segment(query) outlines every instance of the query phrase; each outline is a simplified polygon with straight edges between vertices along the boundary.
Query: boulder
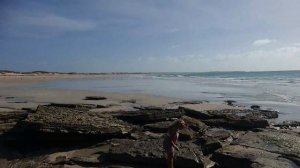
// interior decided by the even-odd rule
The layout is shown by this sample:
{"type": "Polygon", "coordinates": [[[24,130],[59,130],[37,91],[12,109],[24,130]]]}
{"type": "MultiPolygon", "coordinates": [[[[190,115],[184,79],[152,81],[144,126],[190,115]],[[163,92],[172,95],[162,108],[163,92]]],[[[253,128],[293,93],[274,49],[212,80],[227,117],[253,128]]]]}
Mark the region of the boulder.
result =
{"type": "Polygon", "coordinates": [[[290,168],[297,167],[295,163],[293,161],[283,158],[280,154],[274,153],[259,149],[248,147],[237,145],[229,145],[220,150],[216,151],[212,156],[211,159],[217,163],[220,167],[229,168],[235,167],[252,168],[268,167],[277,168],[290,168]]]}
{"type": "MultiPolygon", "coordinates": [[[[162,144],[162,139],[152,139],[148,140],[140,141],[125,139],[115,139],[111,141],[108,155],[104,158],[109,159],[106,161],[113,163],[127,163],[137,165],[150,165],[153,167],[161,167],[166,166],[166,156],[163,149],[162,144]]],[[[203,167],[202,158],[202,153],[195,144],[187,142],[185,143],[179,143],[180,151],[176,153],[177,157],[175,161],[175,167],[194,168],[199,167],[203,167]]]]}

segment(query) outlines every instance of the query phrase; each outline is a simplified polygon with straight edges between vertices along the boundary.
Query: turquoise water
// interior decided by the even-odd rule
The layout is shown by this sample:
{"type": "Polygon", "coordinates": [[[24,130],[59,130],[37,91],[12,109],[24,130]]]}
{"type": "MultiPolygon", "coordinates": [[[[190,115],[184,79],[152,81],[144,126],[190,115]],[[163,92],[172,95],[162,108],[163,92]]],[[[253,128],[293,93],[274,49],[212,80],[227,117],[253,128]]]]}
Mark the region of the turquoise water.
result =
{"type": "Polygon", "coordinates": [[[37,86],[37,87],[54,88],[88,90],[95,90],[111,92],[146,94],[182,98],[192,100],[207,100],[211,102],[222,102],[225,100],[234,100],[243,105],[248,106],[255,104],[260,105],[266,109],[270,108],[275,110],[279,110],[281,114],[279,120],[300,120],[300,71],[273,71],[269,72],[218,72],[196,73],[152,73],[133,75],[116,76],[116,77],[103,80],[86,80],[56,81],[37,86]]]}

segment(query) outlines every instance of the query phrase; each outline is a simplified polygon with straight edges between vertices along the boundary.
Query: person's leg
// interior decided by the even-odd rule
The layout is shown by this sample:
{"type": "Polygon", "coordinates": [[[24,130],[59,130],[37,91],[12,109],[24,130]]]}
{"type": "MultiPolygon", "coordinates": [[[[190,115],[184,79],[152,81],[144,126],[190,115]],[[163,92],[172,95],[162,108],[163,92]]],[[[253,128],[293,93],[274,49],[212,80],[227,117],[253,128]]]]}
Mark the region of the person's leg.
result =
{"type": "Polygon", "coordinates": [[[167,163],[168,161],[167,165],[168,163],[168,168],[173,168],[173,156],[168,156],[168,160],[167,163]]]}

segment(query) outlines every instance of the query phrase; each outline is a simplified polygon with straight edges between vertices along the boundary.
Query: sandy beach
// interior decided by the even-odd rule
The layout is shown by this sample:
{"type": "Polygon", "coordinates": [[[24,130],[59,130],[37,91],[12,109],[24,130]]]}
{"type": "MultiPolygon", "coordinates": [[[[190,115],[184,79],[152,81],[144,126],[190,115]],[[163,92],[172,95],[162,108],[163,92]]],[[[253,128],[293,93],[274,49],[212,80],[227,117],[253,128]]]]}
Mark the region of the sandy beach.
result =
{"type": "MultiPolygon", "coordinates": [[[[6,107],[11,108],[36,108],[38,104],[59,103],[94,103],[103,105],[114,104],[121,104],[124,106],[129,107],[130,103],[126,103],[126,99],[127,100],[135,100],[134,105],[151,106],[157,106],[167,108],[171,108],[174,106],[173,102],[177,102],[184,101],[184,99],[173,98],[169,97],[157,96],[138,94],[132,94],[112,93],[97,91],[72,90],[52,89],[48,89],[38,88],[25,90],[21,89],[17,89],[18,86],[37,83],[47,82],[55,80],[78,80],[91,79],[104,80],[116,77],[117,76],[122,76],[135,75],[133,74],[104,74],[100,75],[80,74],[71,74],[73,75],[65,74],[21,74],[8,73],[0,75],[0,106],[4,108],[6,107]],[[87,100],[83,100],[87,96],[103,96],[108,99],[100,101],[87,100]],[[125,103],[121,103],[123,101],[125,103]]],[[[201,110],[216,109],[220,109],[233,108],[224,104],[213,104],[205,103],[198,107],[200,111],[201,110]]]]}

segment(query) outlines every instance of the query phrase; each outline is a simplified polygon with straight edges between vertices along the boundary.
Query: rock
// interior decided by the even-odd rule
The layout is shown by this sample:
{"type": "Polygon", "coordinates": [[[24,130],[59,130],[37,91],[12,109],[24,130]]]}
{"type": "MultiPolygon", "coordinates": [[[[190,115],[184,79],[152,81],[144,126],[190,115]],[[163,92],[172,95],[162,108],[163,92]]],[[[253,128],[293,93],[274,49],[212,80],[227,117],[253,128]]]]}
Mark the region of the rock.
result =
{"type": "MultiPolygon", "coordinates": [[[[154,167],[166,166],[166,157],[164,153],[164,150],[162,146],[162,139],[154,139],[142,141],[138,141],[125,139],[116,139],[111,141],[111,144],[115,144],[110,146],[109,152],[106,158],[109,159],[106,161],[113,163],[127,163],[136,165],[150,165],[154,167]]],[[[203,167],[203,162],[202,164],[201,158],[203,157],[201,152],[195,144],[186,142],[187,143],[179,143],[180,150],[177,154],[177,158],[175,161],[175,167],[194,168],[199,167],[203,167]]]]}
{"type": "Polygon", "coordinates": [[[115,115],[115,117],[128,122],[138,124],[144,124],[148,123],[161,121],[165,121],[170,118],[179,118],[184,115],[184,112],[177,110],[165,109],[167,110],[142,110],[127,112],[123,112],[115,115]]]}
{"type": "Polygon", "coordinates": [[[185,110],[186,115],[192,117],[204,120],[207,119],[223,118],[224,115],[237,115],[241,114],[246,113],[246,110],[240,109],[231,109],[213,110],[199,110],[194,108],[184,107],[180,107],[184,112],[185,110]]]}
{"type": "Polygon", "coordinates": [[[286,129],[292,127],[299,127],[300,125],[300,121],[285,121],[282,123],[275,124],[272,126],[279,127],[282,129],[286,129]]]}
{"type": "Polygon", "coordinates": [[[122,100],[121,103],[134,103],[132,104],[136,103],[136,100],[135,99],[131,99],[127,100],[122,100]]]}
{"type": "Polygon", "coordinates": [[[0,135],[6,132],[7,132],[13,128],[14,128],[17,123],[27,117],[28,113],[28,112],[24,110],[10,109],[1,108],[0,111],[0,135]]]}
{"type": "Polygon", "coordinates": [[[98,108],[98,105],[90,104],[73,104],[57,103],[49,103],[51,104],[47,106],[49,106],[52,107],[50,106],[55,107],[62,107],[76,109],[80,109],[84,110],[89,109],[98,108]]]}
{"type": "Polygon", "coordinates": [[[260,106],[258,105],[251,105],[251,107],[250,108],[255,110],[259,110],[260,108],[260,106]]]}
{"type": "Polygon", "coordinates": [[[106,100],[107,98],[106,97],[98,96],[86,96],[84,100],[106,100]]]}
{"type": "Polygon", "coordinates": [[[186,128],[179,131],[179,140],[181,141],[185,141],[192,140],[195,136],[195,132],[192,130],[188,128],[186,128]]]}
{"type": "Polygon", "coordinates": [[[246,116],[255,117],[261,118],[264,119],[271,119],[278,118],[278,111],[266,110],[252,110],[254,111],[250,111],[247,115],[246,113],[246,116]]]}
{"type": "Polygon", "coordinates": [[[201,134],[205,132],[207,130],[208,126],[204,123],[198,119],[197,119],[190,117],[186,116],[182,116],[181,119],[183,119],[186,123],[188,127],[192,129],[192,130],[196,132],[200,132],[201,134]]]}
{"type": "MultiPolygon", "coordinates": [[[[167,121],[163,122],[160,122],[148,124],[145,125],[144,128],[150,131],[155,132],[162,133],[166,133],[168,131],[168,127],[175,121],[167,121]]],[[[188,128],[186,128],[184,129],[179,131],[179,140],[184,141],[190,140],[194,138],[195,134],[196,133],[192,130],[188,128]]]]}
{"type": "MultiPolygon", "coordinates": [[[[102,139],[107,139],[115,137],[122,137],[127,136],[133,127],[130,125],[109,115],[89,112],[85,108],[81,107],[75,108],[71,108],[55,106],[45,106],[39,105],[35,113],[29,113],[27,117],[24,121],[20,122],[17,128],[10,132],[10,134],[18,136],[30,136],[27,143],[35,143],[32,141],[36,141],[43,144],[51,144],[55,145],[54,141],[55,142],[65,145],[85,141],[87,145],[87,143],[93,141],[98,141],[102,139]]],[[[18,137],[14,138],[18,141],[19,139],[18,137]]]]}
{"type": "Polygon", "coordinates": [[[166,133],[168,131],[168,127],[175,121],[164,121],[160,122],[152,123],[144,125],[144,127],[145,129],[150,131],[153,132],[166,133]]]}
{"type": "Polygon", "coordinates": [[[222,147],[222,145],[220,141],[224,141],[231,137],[231,132],[227,130],[223,129],[215,128],[211,128],[206,131],[203,136],[200,137],[196,142],[196,144],[200,145],[204,155],[207,155],[212,153],[216,150],[222,147]]]}
{"type": "Polygon", "coordinates": [[[216,139],[209,137],[204,137],[206,136],[199,138],[195,143],[201,147],[201,150],[205,156],[206,155],[213,153],[216,150],[222,147],[221,143],[216,139]]]}
{"type": "Polygon", "coordinates": [[[227,105],[232,106],[234,105],[232,104],[237,102],[233,100],[227,100],[223,102],[227,103],[227,105]]]}
{"type": "Polygon", "coordinates": [[[187,101],[173,102],[168,104],[172,104],[178,105],[191,104],[202,104],[204,102],[208,102],[206,101],[201,101],[193,100],[195,101],[192,100],[191,101],[187,101]]]}
{"type": "Polygon", "coordinates": [[[228,168],[237,167],[246,167],[253,168],[262,167],[283,168],[287,168],[298,167],[292,161],[281,157],[281,155],[276,153],[273,153],[259,149],[246,147],[237,145],[231,145],[225,147],[221,150],[216,151],[213,155],[211,159],[216,162],[217,162],[220,167],[228,168]]]}
{"type": "Polygon", "coordinates": [[[292,132],[282,131],[277,131],[269,129],[264,129],[259,132],[251,132],[251,131],[242,136],[234,143],[239,145],[244,146],[250,147],[263,150],[270,152],[279,154],[288,159],[290,159],[295,160],[300,159],[300,136],[297,134],[292,132]]]}
{"type": "Polygon", "coordinates": [[[257,128],[267,128],[265,127],[269,126],[268,121],[263,119],[257,118],[252,118],[240,116],[224,116],[221,118],[215,119],[211,119],[203,120],[204,123],[210,126],[218,127],[222,127],[227,128],[239,130],[245,130],[257,128]]]}
{"type": "Polygon", "coordinates": [[[223,141],[229,138],[230,137],[232,133],[229,130],[217,128],[213,128],[209,129],[205,132],[204,136],[206,137],[210,137],[210,138],[219,140],[223,141]]]}

